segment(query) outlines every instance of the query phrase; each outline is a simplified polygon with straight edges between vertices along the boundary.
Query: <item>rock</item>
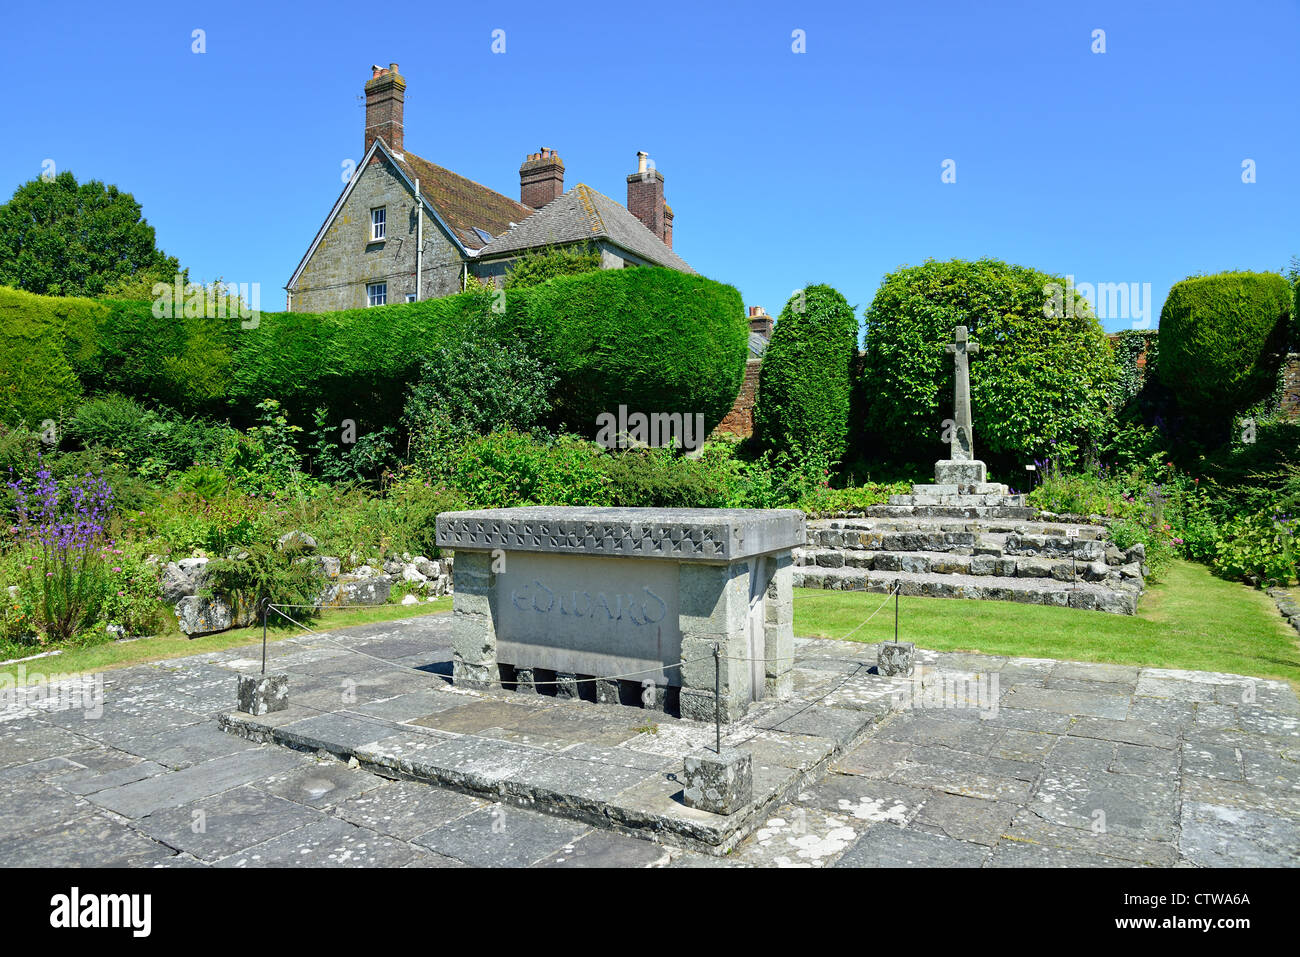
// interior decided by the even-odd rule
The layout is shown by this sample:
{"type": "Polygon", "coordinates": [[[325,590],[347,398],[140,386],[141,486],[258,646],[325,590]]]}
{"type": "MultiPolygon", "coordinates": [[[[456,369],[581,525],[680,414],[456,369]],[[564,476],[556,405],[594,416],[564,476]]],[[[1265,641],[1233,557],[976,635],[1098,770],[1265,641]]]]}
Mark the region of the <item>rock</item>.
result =
{"type": "Polygon", "coordinates": [[[288,707],[288,674],[272,674],[270,675],[239,675],[237,679],[237,709],[242,712],[254,715],[261,715],[284,710],[288,707]]]}
{"type": "Polygon", "coordinates": [[[1105,559],[1108,564],[1115,565],[1125,564],[1125,553],[1112,543],[1108,543],[1105,548],[1105,559]]]}
{"type": "Polygon", "coordinates": [[[338,578],[341,573],[341,562],[339,558],[328,556],[319,556],[317,560],[321,573],[328,579],[332,580],[338,578]]]}
{"type": "Polygon", "coordinates": [[[411,593],[407,593],[403,598],[401,602],[402,605],[413,605],[419,603],[419,598],[415,595],[411,593]]]}
{"type": "Polygon", "coordinates": [[[388,575],[401,575],[404,567],[404,563],[395,559],[390,559],[383,562],[383,572],[388,575]]]}
{"type": "Polygon", "coordinates": [[[441,563],[437,561],[432,561],[422,556],[417,556],[412,562],[415,568],[426,578],[432,579],[440,577],[442,573],[441,563]]]}
{"type": "Polygon", "coordinates": [[[417,568],[414,563],[408,564],[402,566],[400,574],[402,580],[413,583],[418,584],[424,583],[428,579],[417,568]]]}
{"type": "Polygon", "coordinates": [[[361,579],[376,577],[380,575],[377,570],[368,565],[361,565],[354,570],[352,574],[354,578],[361,579]]]}
{"type": "Polygon", "coordinates": [[[251,624],[255,616],[255,610],[251,607],[234,607],[221,597],[203,598],[193,594],[181,598],[177,603],[174,610],[181,631],[191,637],[214,633],[251,624]]]}
{"type": "Polygon", "coordinates": [[[1131,562],[1120,566],[1119,571],[1123,577],[1133,579],[1139,579],[1143,578],[1143,570],[1137,562],[1131,562]]]}
{"type": "Polygon", "coordinates": [[[338,605],[380,605],[388,602],[391,592],[391,580],[386,576],[378,576],[355,580],[344,580],[331,587],[327,603],[338,605]]]}
{"type": "Polygon", "coordinates": [[[1143,543],[1136,543],[1125,552],[1125,562],[1130,562],[1134,561],[1145,562],[1145,547],[1143,543]]]}
{"type": "Polygon", "coordinates": [[[175,562],[166,564],[163,568],[161,580],[161,591],[163,599],[167,604],[174,605],[184,597],[196,595],[203,588],[208,558],[188,558],[175,562]]]}
{"type": "Polygon", "coordinates": [[[317,546],[316,540],[311,536],[298,530],[293,530],[280,537],[277,542],[277,548],[286,551],[314,552],[317,546]]]}

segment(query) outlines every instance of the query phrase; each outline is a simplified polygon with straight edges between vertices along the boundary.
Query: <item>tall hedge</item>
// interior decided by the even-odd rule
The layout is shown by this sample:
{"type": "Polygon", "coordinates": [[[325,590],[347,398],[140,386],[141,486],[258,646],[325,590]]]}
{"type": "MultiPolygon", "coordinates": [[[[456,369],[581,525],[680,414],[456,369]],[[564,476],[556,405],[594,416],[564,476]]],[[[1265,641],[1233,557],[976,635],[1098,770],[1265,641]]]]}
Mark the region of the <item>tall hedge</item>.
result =
{"type": "Polygon", "coordinates": [[[703,413],[709,430],[730,410],[740,386],[747,353],[747,328],[738,291],[699,276],[658,268],[631,268],[556,278],[541,285],[502,292],[474,291],[422,302],[320,314],[262,312],[256,324],[230,317],[156,318],[150,302],[59,299],[0,289],[0,416],[37,421],[74,402],[81,393],[113,392],[186,410],[250,421],[259,400],[275,397],[300,424],[320,405],[336,418],[353,417],[362,429],[397,424],[410,386],[418,380],[421,363],[436,347],[467,337],[493,337],[504,350],[526,335],[555,363],[559,377],[553,403],[573,430],[594,435],[598,413],[607,411],[703,413]]]}
{"type": "Polygon", "coordinates": [[[619,405],[627,405],[628,412],[704,414],[706,432],[715,427],[733,406],[743,378],[748,349],[748,328],[740,295],[736,288],[699,276],[657,267],[638,267],[557,278],[538,286],[507,292],[507,316],[554,365],[558,378],[554,402],[561,421],[578,434],[595,435],[598,416],[605,411],[617,415],[619,405]]]}
{"type": "Polygon", "coordinates": [[[1162,382],[1174,392],[1184,412],[1203,419],[1222,421],[1269,395],[1276,386],[1292,317],[1292,288],[1283,276],[1271,273],[1227,272],[1215,275],[1189,278],[1172,286],[1159,317],[1160,349],[1157,371],[1162,382]]]}
{"type": "Polygon", "coordinates": [[[761,367],[754,417],[755,434],[764,447],[826,453],[835,461],[843,458],[848,437],[852,366],[858,342],[859,323],[853,309],[841,293],[827,285],[809,285],[792,296],[779,315],[761,367]]]}
{"type": "Polygon", "coordinates": [[[94,365],[96,320],[103,314],[103,307],[90,299],[45,297],[0,286],[0,422],[12,426],[22,423],[34,428],[46,419],[58,419],[61,413],[70,412],[82,394],[80,374],[94,365]]]}
{"type": "Polygon", "coordinates": [[[928,261],[887,274],[867,313],[863,370],[867,425],[877,450],[923,463],[943,456],[942,422],[953,415],[953,359],[945,350],[957,325],[966,325],[982,350],[970,363],[975,452],[980,458],[1002,458],[1008,464],[1052,456],[1067,464],[1107,430],[1117,367],[1105,334],[1084,298],[1066,294],[1066,279],[1022,266],[986,259],[977,261],[928,261]]]}

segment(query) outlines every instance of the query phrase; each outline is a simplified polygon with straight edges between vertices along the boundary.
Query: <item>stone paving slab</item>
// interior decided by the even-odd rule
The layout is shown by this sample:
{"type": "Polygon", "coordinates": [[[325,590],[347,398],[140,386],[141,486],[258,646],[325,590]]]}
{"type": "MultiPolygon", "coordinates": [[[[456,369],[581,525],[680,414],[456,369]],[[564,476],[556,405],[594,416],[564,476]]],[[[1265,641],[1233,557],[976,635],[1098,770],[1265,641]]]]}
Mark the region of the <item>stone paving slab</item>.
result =
{"type": "Polygon", "coordinates": [[[724,728],[724,745],[750,750],[761,795],[748,810],[725,818],[683,806],[677,775],[684,752],[713,744],[713,728],[650,711],[505,692],[471,693],[448,688],[449,620],[435,616],[274,642],[268,658],[290,673],[290,710],[256,718],[223,711],[233,702],[234,673],[260,670],[260,648],[233,649],[105,673],[102,715],[20,701],[0,717],[0,866],[621,866],[637,867],[1006,866],[1094,867],[1300,866],[1300,701],[1288,684],[1245,676],[919,650],[917,683],[870,675],[875,645],[798,638],[794,678],[803,705],[760,704],[744,722],[724,728]],[[996,706],[980,710],[969,689],[936,706],[913,693],[997,676],[996,706]],[[432,769],[439,784],[409,779],[432,769]],[[329,756],[330,750],[358,760],[358,768],[329,756]]]}

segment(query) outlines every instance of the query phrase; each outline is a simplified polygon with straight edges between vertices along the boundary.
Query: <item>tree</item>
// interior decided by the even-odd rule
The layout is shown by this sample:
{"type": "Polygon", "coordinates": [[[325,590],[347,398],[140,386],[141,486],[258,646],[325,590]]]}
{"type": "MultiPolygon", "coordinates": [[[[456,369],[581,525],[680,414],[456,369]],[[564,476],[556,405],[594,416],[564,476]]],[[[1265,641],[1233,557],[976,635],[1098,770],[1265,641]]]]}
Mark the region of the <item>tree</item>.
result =
{"type": "Polygon", "coordinates": [[[862,391],[868,397],[867,427],[879,449],[920,462],[946,456],[942,442],[943,420],[952,415],[953,361],[944,349],[957,325],[966,325],[983,350],[970,364],[974,439],[977,457],[1000,456],[1006,465],[1041,457],[1072,465],[1080,450],[1094,444],[1111,426],[1111,400],[1118,371],[1107,337],[1089,305],[1064,278],[988,258],[980,261],[930,261],[888,273],[867,312],[862,391]]]}
{"type": "Polygon", "coordinates": [[[850,371],[857,345],[859,325],[854,310],[841,293],[827,285],[810,285],[794,294],[781,311],[762,362],[754,416],[755,433],[762,447],[810,455],[825,454],[832,462],[842,459],[848,434],[851,384],[850,371]]]}
{"type": "Polygon", "coordinates": [[[41,294],[65,296],[95,296],[140,274],[168,282],[178,269],[177,260],[156,249],[154,229],[141,217],[141,208],[132,195],[95,180],[79,185],[71,172],[65,171],[50,179],[39,178],[19,186],[9,202],[0,207],[0,284],[41,294]]]}

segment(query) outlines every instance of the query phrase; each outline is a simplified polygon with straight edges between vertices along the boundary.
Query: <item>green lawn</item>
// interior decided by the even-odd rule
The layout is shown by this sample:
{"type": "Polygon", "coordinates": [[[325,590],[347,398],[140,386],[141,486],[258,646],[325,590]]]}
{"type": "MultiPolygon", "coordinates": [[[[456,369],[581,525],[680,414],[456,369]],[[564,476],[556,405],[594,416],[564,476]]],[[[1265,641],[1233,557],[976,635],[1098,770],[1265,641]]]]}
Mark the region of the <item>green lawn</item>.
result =
{"type": "MultiPolygon", "coordinates": [[[[259,655],[262,632],[260,625],[191,639],[178,632],[131,641],[111,642],[85,647],[68,647],[58,656],[42,658],[22,663],[29,681],[36,675],[51,675],[90,672],[247,645],[259,655]]],[[[333,631],[367,624],[449,612],[453,603],[449,595],[414,607],[391,604],[366,608],[326,611],[307,625],[314,631],[333,631]]],[[[272,614],[268,636],[268,643],[306,633],[301,628],[287,623],[275,628],[272,614]]],[[[19,664],[0,665],[0,674],[16,675],[19,664]]]]}
{"type": "MultiPolygon", "coordinates": [[[[1135,617],[1015,603],[901,597],[899,638],[927,649],[1215,671],[1287,680],[1300,687],[1300,636],[1281,619],[1270,597],[1260,591],[1213,577],[1204,566],[1178,561],[1165,573],[1163,582],[1150,584],[1135,617]]],[[[874,593],[795,589],[795,635],[843,638],[875,610],[886,596],[874,593]]],[[[893,599],[850,639],[872,643],[893,638],[893,599]]]]}

